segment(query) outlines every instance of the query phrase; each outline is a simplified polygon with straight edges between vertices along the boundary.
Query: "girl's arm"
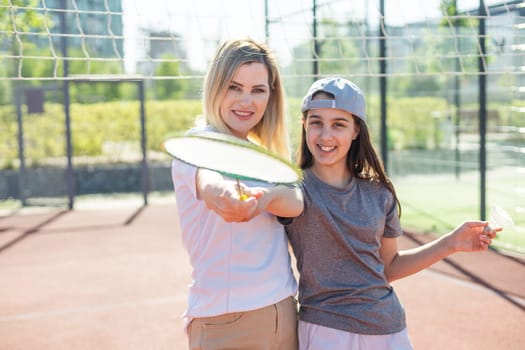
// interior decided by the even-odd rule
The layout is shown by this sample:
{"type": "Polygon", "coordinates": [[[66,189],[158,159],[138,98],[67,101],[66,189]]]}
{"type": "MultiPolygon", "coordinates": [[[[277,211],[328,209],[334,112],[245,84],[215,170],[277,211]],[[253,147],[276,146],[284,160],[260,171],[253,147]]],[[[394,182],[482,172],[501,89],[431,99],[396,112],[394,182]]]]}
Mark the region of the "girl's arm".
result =
{"type": "Polygon", "coordinates": [[[456,252],[468,252],[485,251],[491,243],[497,232],[501,231],[501,228],[484,230],[488,224],[487,222],[477,221],[466,221],[451,232],[433,241],[419,247],[407,250],[398,251],[397,242],[397,238],[383,238],[381,242],[380,254],[383,260],[385,268],[385,274],[389,282],[411,275],[420,271],[456,252]]]}
{"type": "Polygon", "coordinates": [[[280,217],[294,217],[298,216],[302,213],[304,205],[303,204],[303,200],[302,191],[296,186],[275,185],[277,186],[266,188],[257,188],[262,194],[258,200],[258,208],[257,212],[265,211],[280,217]]]}

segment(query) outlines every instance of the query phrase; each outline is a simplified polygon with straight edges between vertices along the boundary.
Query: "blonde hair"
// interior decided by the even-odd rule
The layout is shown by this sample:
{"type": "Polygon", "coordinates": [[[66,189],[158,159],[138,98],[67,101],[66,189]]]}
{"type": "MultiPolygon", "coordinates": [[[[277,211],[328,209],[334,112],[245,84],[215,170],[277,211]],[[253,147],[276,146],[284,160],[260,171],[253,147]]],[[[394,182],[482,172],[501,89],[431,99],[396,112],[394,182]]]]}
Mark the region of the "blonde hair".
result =
{"type": "Polygon", "coordinates": [[[230,133],[229,129],[220,116],[220,106],[235,73],[240,66],[244,64],[256,62],[264,64],[268,69],[270,93],[270,97],[262,119],[247,135],[250,140],[286,159],[290,159],[290,154],[286,124],[285,101],[285,94],[280,74],[276,60],[273,54],[265,44],[255,42],[251,39],[243,39],[239,40],[230,40],[223,43],[219,46],[209,67],[204,81],[203,92],[203,106],[206,122],[216,128],[219,132],[230,133]]]}

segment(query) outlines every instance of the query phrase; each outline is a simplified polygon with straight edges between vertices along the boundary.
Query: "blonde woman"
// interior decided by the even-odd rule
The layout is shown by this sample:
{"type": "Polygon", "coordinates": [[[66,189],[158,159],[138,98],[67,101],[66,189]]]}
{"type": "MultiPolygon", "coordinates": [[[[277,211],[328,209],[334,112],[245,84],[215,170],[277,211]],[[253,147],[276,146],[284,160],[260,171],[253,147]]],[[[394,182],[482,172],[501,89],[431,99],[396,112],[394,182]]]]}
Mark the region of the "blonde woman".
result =
{"type": "MultiPolygon", "coordinates": [[[[235,181],[215,172],[191,166],[174,159],[172,173],[183,240],[193,269],[189,293],[188,307],[185,314],[190,349],[297,349],[297,321],[295,297],[297,286],[291,267],[287,238],[283,227],[275,217],[294,217],[302,211],[302,196],[298,188],[265,185],[261,183],[247,182],[248,200],[240,200],[235,181]]],[[[272,54],[265,45],[248,39],[228,41],[219,46],[209,68],[203,87],[203,104],[205,125],[195,129],[224,133],[255,143],[283,157],[289,158],[286,126],[284,92],[277,64],[272,54]]]]}

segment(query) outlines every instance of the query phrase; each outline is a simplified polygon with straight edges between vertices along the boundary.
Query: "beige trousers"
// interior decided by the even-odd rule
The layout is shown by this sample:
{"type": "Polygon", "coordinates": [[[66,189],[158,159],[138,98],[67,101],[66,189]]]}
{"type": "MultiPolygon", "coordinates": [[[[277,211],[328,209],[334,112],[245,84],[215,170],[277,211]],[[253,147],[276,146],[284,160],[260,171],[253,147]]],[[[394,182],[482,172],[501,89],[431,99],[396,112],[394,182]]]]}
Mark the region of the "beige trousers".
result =
{"type": "Polygon", "coordinates": [[[258,309],[244,312],[232,313],[212,317],[194,318],[188,327],[190,350],[218,350],[222,349],[235,350],[297,350],[298,346],[297,333],[297,303],[291,296],[277,303],[258,309]]]}

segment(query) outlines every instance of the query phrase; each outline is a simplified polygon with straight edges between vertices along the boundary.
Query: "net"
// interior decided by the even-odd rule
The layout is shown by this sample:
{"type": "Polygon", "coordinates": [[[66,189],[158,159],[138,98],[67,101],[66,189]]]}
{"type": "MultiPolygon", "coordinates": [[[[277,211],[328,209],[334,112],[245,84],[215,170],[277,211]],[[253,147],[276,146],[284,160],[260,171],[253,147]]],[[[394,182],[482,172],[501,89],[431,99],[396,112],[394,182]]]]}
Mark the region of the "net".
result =
{"type": "MultiPolygon", "coordinates": [[[[525,153],[525,4],[523,0],[498,1],[438,0],[419,1],[385,0],[383,12],[379,1],[317,0],[256,0],[177,1],[167,0],[0,0],[0,167],[14,171],[18,170],[17,127],[13,101],[26,96],[26,103],[42,99],[41,95],[30,94],[29,88],[44,87],[44,113],[37,118],[23,116],[27,167],[59,161],[64,164],[63,86],[66,81],[71,82],[74,163],[112,160],[111,172],[117,164],[140,160],[139,117],[138,95],[130,77],[144,81],[148,105],[148,160],[166,155],[159,148],[167,134],[188,129],[202,109],[200,102],[202,79],[217,46],[222,40],[248,36],[267,43],[277,56],[288,97],[292,148],[298,145],[300,99],[315,78],[335,74],[348,78],[361,87],[367,98],[368,125],[375,141],[380,141],[380,79],[387,81],[389,175],[397,177],[424,176],[438,192],[447,194],[442,207],[434,197],[431,204],[426,201],[428,186],[416,193],[413,199],[401,189],[412,207],[440,213],[450,222],[458,222],[455,212],[478,218],[479,196],[480,143],[487,149],[487,208],[496,203],[506,208],[515,219],[513,245],[525,245],[524,238],[525,153]],[[479,110],[481,104],[487,106],[487,140],[479,139],[479,110]],[[480,78],[487,79],[487,101],[480,102],[480,78]],[[448,197],[455,193],[463,194],[454,201],[448,197]],[[387,49],[383,58],[381,54],[382,42],[387,49]],[[447,186],[461,184],[462,191],[447,186]]],[[[4,189],[12,196],[16,191],[15,175],[2,182],[0,173],[0,199],[4,189]]],[[[152,188],[172,189],[169,176],[153,180],[152,188]]],[[[116,178],[128,178],[129,188],[138,188],[139,177],[119,174],[116,178]]],[[[429,231],[439,227],[438,220],[431,219],[429,231]]],[[[169,174],[165,168],[158,168],[158,174],[169,174]]],[[[35,193],[37,188],[19,190],[35,193]]],[[[31,179],[27,185],[41,182],[31,179]]]]}
{"type": "Polygon", "coordinates": [[[523,1],[487,1],[481,13],[478,1],[447,1],[458,6],[452,9],[437,1],[415,3],[397,0],[386,1],[383,17],[377,3],[364,1],[360,4],[338,0],[314,2],[316,7],[298,0],[282,2],[273,0],[246,2],[231,0],[213,1],[195,1],[184,4],[161,0],[143,1],[33,0],[3,0],[0,9],[1,22],[0,29],[1,54],[4,64],[1,70],[0,79],[19,80],[50,80],[65,79],[63,65],[68,62],[68,75],[85,74],[139,74],[151,79],[165,80],[200,79],[218,43],[227,38],[249,36],[259,40],[266,40],[277,54],[288,79],[340,74],[356,77],[374,77],[379,75],[379,61],[386,59],[388,76],[431,76],[479,75],[477,60],[482,59],[488,75],[512,74],[523,82],[524,42],[523,1]],[[486,20],[487,52],[483,53],[479,45],[478,20],[486,20]],[[384,19],[383,32],[387,45],[387,58],[380,57],[378,47],[381,19],[384,19]],[[313,71],[315,63],[318,71],[313,71]]]}

